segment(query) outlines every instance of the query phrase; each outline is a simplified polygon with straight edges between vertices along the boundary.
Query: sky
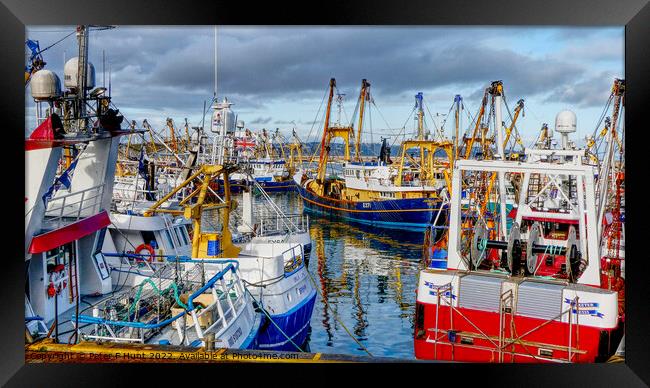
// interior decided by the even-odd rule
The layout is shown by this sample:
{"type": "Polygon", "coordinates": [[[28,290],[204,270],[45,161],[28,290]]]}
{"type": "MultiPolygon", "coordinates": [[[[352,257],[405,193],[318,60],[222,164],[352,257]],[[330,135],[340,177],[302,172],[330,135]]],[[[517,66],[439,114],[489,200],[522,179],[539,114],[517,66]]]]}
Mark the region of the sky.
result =
{"type": "MultiPolygon", "coordinates": [[[[412,114],[415,93],[423,92],[426,108],[425,118],[430,129],[442,125],[457,93],[462,95],[465,107],[463,127],[468,126],[470,116],[476,116],[484,89],[494,80],[502,80],[507,103],[512,111],[518,99],[525,99],[524,115],[516,124],[525,141],[535,139],[543,122],[553,127],[555,116],[562,109],[572,109],[577,115],[578,139],[593,132],[607,101],[614,78],[624,78],[624,27],[618,27],[410,27],[290,27],[229,26],[217,28],[217,96],[235,103],[232,108],[247,127],[254,130],[279,128],[287,136],[294,127],[304,142],[321,137],[324,108],[322,104],[330,78],[336,77],[338,92],[345,94],[342,122],[349,121],[354,110],[362,79],[369,80],[374,104],[364,130],[376,142],[383,136],[413,131],[415,125],[412,114]]],[[[90,32],[89,56],[96,69],[96,85],[110,77],[113,101],[128,120],[136,120],[139,126],[144,118],[158,131],[169,116],[179,125],[187,118],[191,126],[201,125],[204,100],[209,104],[215,92],[215,53],[214,26],[118,26],[114,29],[90,32]],[[107,65],[101,64],[104,51],[107,65]]],[[[44,52],[45,68],[56,72],[62,80],[64,60],[77,55],[77,43],[74,34],[44,52]]],[[[27,38],[39,41],[42,50],[74,31],[74,26],[29,26],[26,31],[27,38]]],[[[35,126],[33,101],[26,90],[26,134],[35,126]]],[[[453,125],[451,116],[445,132],[450,138],[453,125]]],[[[338,120],[335,106],[332,110],[332,121],[338,120]]]]}

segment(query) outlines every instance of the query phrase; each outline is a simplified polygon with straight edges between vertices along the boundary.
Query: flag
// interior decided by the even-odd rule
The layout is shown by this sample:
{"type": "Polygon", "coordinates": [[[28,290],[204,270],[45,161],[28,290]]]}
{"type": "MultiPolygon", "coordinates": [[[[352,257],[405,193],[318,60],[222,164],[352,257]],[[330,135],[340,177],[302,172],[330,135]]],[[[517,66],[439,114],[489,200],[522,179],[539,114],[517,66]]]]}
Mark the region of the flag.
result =
{"type": "Polygon", "coordinates": [[[138,163],[138,171],[145,181],[148,181],[148,173],[144,163],[144,144],[143,144],[140,155],[138,163]]]}
{"type": "Polygon", "coordinates": [[[30,40],[28,39],[26,42],[27,47],[29,48],[34,55],[38,53],[40,49],[39,47],[39,43],[38,41],[30,40]]]}
{"type": "Polygon", "coordinates": [[[235,145],[238,150],[246,149],[255,147],[255,140],[246,138],[243,138],[235,140],[235,145]]]}
{"type": "Polygon", "coordinates": [[[48,202],[52,197],[63,185],[66,189],[70,189],[72,181],[72,176],[76,167],[79,157],[77,157],[70,165],[60,176],[56,178],[53,184],[43,196],[42,198],[45,206],[47,206],[48,202]]]}

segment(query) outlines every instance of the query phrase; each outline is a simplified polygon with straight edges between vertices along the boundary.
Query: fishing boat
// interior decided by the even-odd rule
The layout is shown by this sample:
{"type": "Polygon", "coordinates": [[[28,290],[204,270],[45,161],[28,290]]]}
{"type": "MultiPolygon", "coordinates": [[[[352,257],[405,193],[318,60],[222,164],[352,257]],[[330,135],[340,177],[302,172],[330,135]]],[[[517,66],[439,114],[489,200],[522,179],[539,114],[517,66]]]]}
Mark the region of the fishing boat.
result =
{"type": "MultiPolygon", "coordinates": [[[[113,105],[109,91],[102,86],[95,87],[95,71],[88,59],[89,32],[102,27],[77,26],[79,55],[67,61],[64,67],[64,92],[56,73],[41,68],[30,73],[31,94],[36,103],[37,126],[25,141],[26,176],[25,181],[25,242],[26,278],[25,313],[26,341],[46,351],[51,342],[73,344],[91,341],[109,341],[117,343],[154,343],[212,347],[215,341],[222,340],[223,346],[246,347],[255,345],[261,319],[240,280],[236,263],[224,263],[224,270],[207,278],[195,276],[201,267],[194,263],[167,263],[153,260],[153,255],[143,254],[146,259],[137,260],[138,254],[132,253],[133,262],[120,262],[130,266],[140,278],[132,280],[135,287],[115,283],[112,277],[115,267],[111,267],[102,252],[109,224],[121,221],[110,216],[120,137],[143,132],[121,130],[123,117],[113,105]],[[93,315],[84,314],[89,309],[93,315]]],[[[157,235],[164,247],[165,235],[157,235]]]]}
{"type": "Polygon", "coordinates": [[[64,70],[64,85],[67,90],[62,91],[59,77],[52,71],[43,69],[31,74],[31,94],[36,103],[37,126],[25,141],[25,237],[26,283],[26,311],[32,311],[35,315],[25,317],[28,331],[35,328],[33,322],[41,321],[58,336],[57,320],[60,314],[79,305],[79,295],[111,291],[108,269],[100,256],[95,255],[101,250],[103,233],[110,222],[109,212],[119,137],[129,132],[121,130],[122,116],[111,105],[111,98],[106,88],[95,85],[94,68],[88,60],[88,26],[77,26],[79,56],[67,60],[64,70]]]}
{"type": "MultiPolygon", "coordinates": [[[[624,303],[621,292],[624,280],[617,271],[603,272],[603,212],[599,202],[605,199],[604,191],[597,191],[596,168],[584,163],[585,149],[526,149],[526,162],[504,160],[503,134],[498,138],[496,160],[458,160],[454,166],[450,207],[448,261],[445,269],[427,268],[420,272],[417,294],[414,339],[415,354],[418,359],[483,362],[526,362],[581,363],[607,360],[618,348],[624,329],[624,303]],[[462,192],[467,188],[466,181],[479,181],[487,179],[501,180],[494,198],[480,186],[476,191],[484,190],[482,195],[473,196],[469,204],[463,205],[462,192]],[[505,212],[506,195],[503,181],[519,174],[521,182],[516,212],[505,212]],[[484,208],[491,197],[499,201],[500,211],[489,213],[484,208]]],[[[566,135],[576,130],[575,114],[563,110],[556,118],[556,130],[566,135]]],[[[613,268],[615,260],[608,260],[613,268]]]]}
{"type": "Polygon", "coordinates": [[[231,190],[237,192],[254,180],[264,189],[271,192],[281,192],[295,190],[295,184],[287,167],[282,144],[279,145],[281,154],[275,151],[273,141],[282,138],[277,131],[272,137],[264,129],[260,134],[256,134],[248,129],[244,130],[244,122],[239,120],[231,108],[233,104],[226,99],[220,102],[215,98],[211,123],[212,140],[211,159],[209,163],[222,163],[228,161],[241,166],[241,170],[232,174],[231,179],[231,190]]]}
{"type": "MultiPolygon", "coordinates": [[[[301,349],[306,339],[316,297],[316,292],[310,281],[306,266],[304,244],[282,240],[286,235],[276,241],[265,239],[258,240],[252,239],[238,244],[233,241],[233,234],[230,229],[231,212],[237,206],[231,197],[229,186],[229,176],[239,168],[227,163],[225,166],[213,165],[202,165],[184,182],[160,199],[144,212],[144,216],[151,216],[160,213],[180,215],[192,220],[192,259],[201,263],[206,276],[214,276],[224,271],[224,264],[217,260],[232,260],[238,262],[238,269],[247,290],[264,314],[256,345],[259,349],[296,351],[301,349]],[[194,179],[202,182],[199,187],[180,202],[181,209],[161,208],[161,205],[188,186],[194,179]],[[208,200],[206,195],[212,182],[217,180],[224,182],[223,197],[216,196],[208,200]],[[219,213],[206,218],[205,211],[219,213]]],[[[302,235],[308,235],[308,231],[303,231],[302,235]]]]}
{"type": "MultiPolygon", "coordinates": [[[[256,136],[256,149],[252,158],[239,158],[242,167],[247,168],[251,178],[257,182],[266,192],[280,192],[293,191],[296,187],[295,182],[292,177],[295,172],[285,155],[284,137],[279,133],[279,129],[270,137],[264,128],[261,133],[256,136]]],[[[235,141],[241,144],[246,139],[236,139],[235,141]]]]}
{"type": "Polygon", "coordinates": [[[390,148],[385,138],[378,158],[370,161],[363,159],[360,153],[364,113],[367,101],[373,101],[370,97],[370,85],[364,78],[358,102],[359,121],[356,132],[352,125],[330,125],[330,112],[336,84],[335,79],[330,79],[329,94],[316,177],[311,179],[306,173],[294,178],[300,184],[299,191],[306,209],[338,217],[355,222],[394,228],[408,228],[421,230],[427,227],[431,221],[434,213],[440,209],[441,201],[438,193],[449,181],[444,172],[450,167],[452,143],[443,139],[431,140],[425,138],[423,127],[422,93],[416,95],[416,104],[419,120],[418,134],[416,138],[404,141],[401,146],[400,162],[394,164],[390,158],[390,148]],[[342,138],[344,142],[344,157],[342,167],[343,177],[326,177],[332,143],[334,138],[342,138]],[[353,161],[350,154],[350,144],[354,144],[355,156],[353,161]],[[439,153],[446,155],[447,160],[440,160],[439,153]]]}

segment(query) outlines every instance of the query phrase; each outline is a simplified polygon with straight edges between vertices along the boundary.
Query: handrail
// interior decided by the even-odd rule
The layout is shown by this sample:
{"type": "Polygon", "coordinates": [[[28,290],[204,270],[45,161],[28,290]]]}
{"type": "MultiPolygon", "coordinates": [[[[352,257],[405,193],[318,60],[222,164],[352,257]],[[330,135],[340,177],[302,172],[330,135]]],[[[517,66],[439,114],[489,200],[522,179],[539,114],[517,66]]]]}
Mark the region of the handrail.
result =
{"type": "Polygon", "coordinates": [[[235,273],[235,268],[232,264],[228,264],[225,268],[215,275],[202,287],[189,296],[188,301],[188,311],[194,310],[193,300],[197,297],[202,294],[209,288],[210,288],[229,271],[235,273]]]}
{"type": "Polygon", "coordinates": [[[101,202],[104,192],[104,183],[78,191],[55,197],[49,200],[45,213],[45,217],[48,217],[47,221],[52,222],[58,222],[59,227],[61,225],[63,218],[72,218],[75,220],[81,219],[83,210],[93,209],[97,209],[93,212],[98,212],[101,206],[101,202]],[[76,201],[71,202],[67,201],[74,196],[79,197],[76,201]],[[87,196],[85,195],[93,190],[97,191],[87,196]],[[59,206],[52,206],[54,204],[59,206]]]}
{"type": "Polygon", "coordinates": [[[229,263],[226,268],[213,276],[203,287],[191,294],[188,300],[187,309],[172,317],[157,323],[149,323],[125,321],[112,321],[97,317],[82,315],[77,316],[73,314],[71,319],[73,322],[78,318],[79,323],[102,324],[111,326],[128,327],[146,329],[155,329],[163,327],[183,316],[188,312],[194,311],[196,307],[193,303],[193,300],[210,288],[229,271],[235,273],[236,269],[234,265],[229,263]]]}
{"type": "Polygon", "coordinates": [[[285,270],[284,277],[288,277],[292,275],[304,267],[304,253],[303,246],[299,244],[293,246],[281,253],[284,260],[284,254],[290,251],[293,256],[289,268],[296,266],[287,273],[287,268],[286,263],[284,268],[285,270]],[[300,249],[300,255],[296,257],[295,251],[296,247],[300,249]],[[297,257],[301,258],[299,263],[297,257]]]}

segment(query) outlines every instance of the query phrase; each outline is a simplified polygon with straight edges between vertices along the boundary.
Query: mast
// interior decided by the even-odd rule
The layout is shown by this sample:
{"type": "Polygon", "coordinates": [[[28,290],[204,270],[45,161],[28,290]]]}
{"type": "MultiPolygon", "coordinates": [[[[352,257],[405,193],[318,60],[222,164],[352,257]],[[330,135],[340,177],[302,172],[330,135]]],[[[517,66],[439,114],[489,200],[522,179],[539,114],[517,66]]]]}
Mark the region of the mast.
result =
{"type": "Polygon", "coordinates": [[[368,89],[370,85],[365,78],[364,80],[363,78],[361,90],[359,98],[360,98],[359,113],[359,122],[357,134],[357,140],[355,144],[355,151],[356,157],[359,162],[361,161],[360,148],[360,144],[362,131],[363,119],[364,115],[365,101],[369,98],[368,89]]]}
{"type": "Polygon", "coordinates": [[[455,110],[455,125],[454,148],[454,160],[457,159],[458,155],[458,143],[460,123],[460,106],[462,99],[461,95],[455,95],[454,102],[456,107],[455,110]]]}
{"type": "Polygon", "coordinates": [[[469,159],[471,155],[472,149],[481,124],[481,122],[485,112],[485,108],[487,104],[487,96],[490,88],[486,88],[481,104],[480,110],[478,115],[476,119],[476,124],[468,144],[466,146],[464,159],[469,159]]]}
{"type": "MultiPolygon", "coordinates": [[[[417,117],[418,122],[418,126],[417,141],[424,141],[424,133],[423,120],[424,116],[423,109],[423,93],[419,92],[415,97],[416,101],[416,106],[418,110],[417,117]]],[[[424,153],[424,148],[420,142],[419,150],[420,160],[420,176],[423,180],[425,176],[428,177],[427,170],[427,159],[424,153]]]]}
{"type": "Polygon", "coordinates": [[[321,142],[320,157],[317,176],[317,180],[319,183],[323,183],[325,177],[326,167],[327,153],[325,145],[326,139],[328,135],[329,129],[329,124],[331,108],[334,93],[334,89],[336,86],[336,80],[331,77],[329,85],[329,94],[327,106],[326,110],[326,114],[324,126],[323,135],[321,142]]]}
{"type": "Polygon", "coordinates": [[[424,140],[424,135],[423,120],[424,116],[423,109],[423,94],[424,93],[420,92],[415,96],[416,102],[416,108],[418,109],[417,118],[418,122],[418,126],[417,139],[420,140],[424,140]]]}
{"type": "MultiPolygon", "coordinates": [[[[609,176],[612,169],[614,150],[614,142],[617,141],[617,125],[619,118],[620,109],[625,89],[625,85],[624,80],[619,79],[615,79],[612,89],[612,94],[614,98],[613,110],[611,122],[611,128],[608,134],[606,151],[604,157],[603,164],[600,169],[598,179],[599,206],[598,211],[598,220],[602,220],[607,201],[607,187],[609,182],[609,176]]],[[[600,221],[597,226],[601,228],[600,221]]]]}
{"type": "MultiPolygon", "coordinates": [[[[501,81],[493,81],[490,91],[493,97],[495,116],[495,129],[497,133],[497,158],[501,158],[501,160],[505,160],[503,136],[502,114],[501,109],[501,104],[503,93],[503,86],[501,81]]],[[[505,175],[502,171],[498,173],[499,187],[501,235],[504,239],[507,235],[506,208],[506,198],[505,175]]]]}
{"type": "Polygon", "coordinates": [[[80,128],[81,129],[85,130],[87,127],[88,120],[86,116],[86,105],[85,101],[86,97],[87,74],[88,60],[88,34],[89,30],[87,25],[79,25],[77,28],[78,47],[79,45],[78,60],[77,85],[78,88],[76,96],[80,128]]]}
{"type": "Polygon", "coordinates": [[[185,126],[186,144],[185,149],[188,150],[189,150],[191,142],[191,140],[189,132],[189,127],[188,120],[189,119],[185,118],[185,126]]]}
{"type": "Polygon", "coordinates": [[[214,33],[214,97],[216,101],[217,93],[218,80],[217,73],[217,27],[215,24],[214,33]]]}

